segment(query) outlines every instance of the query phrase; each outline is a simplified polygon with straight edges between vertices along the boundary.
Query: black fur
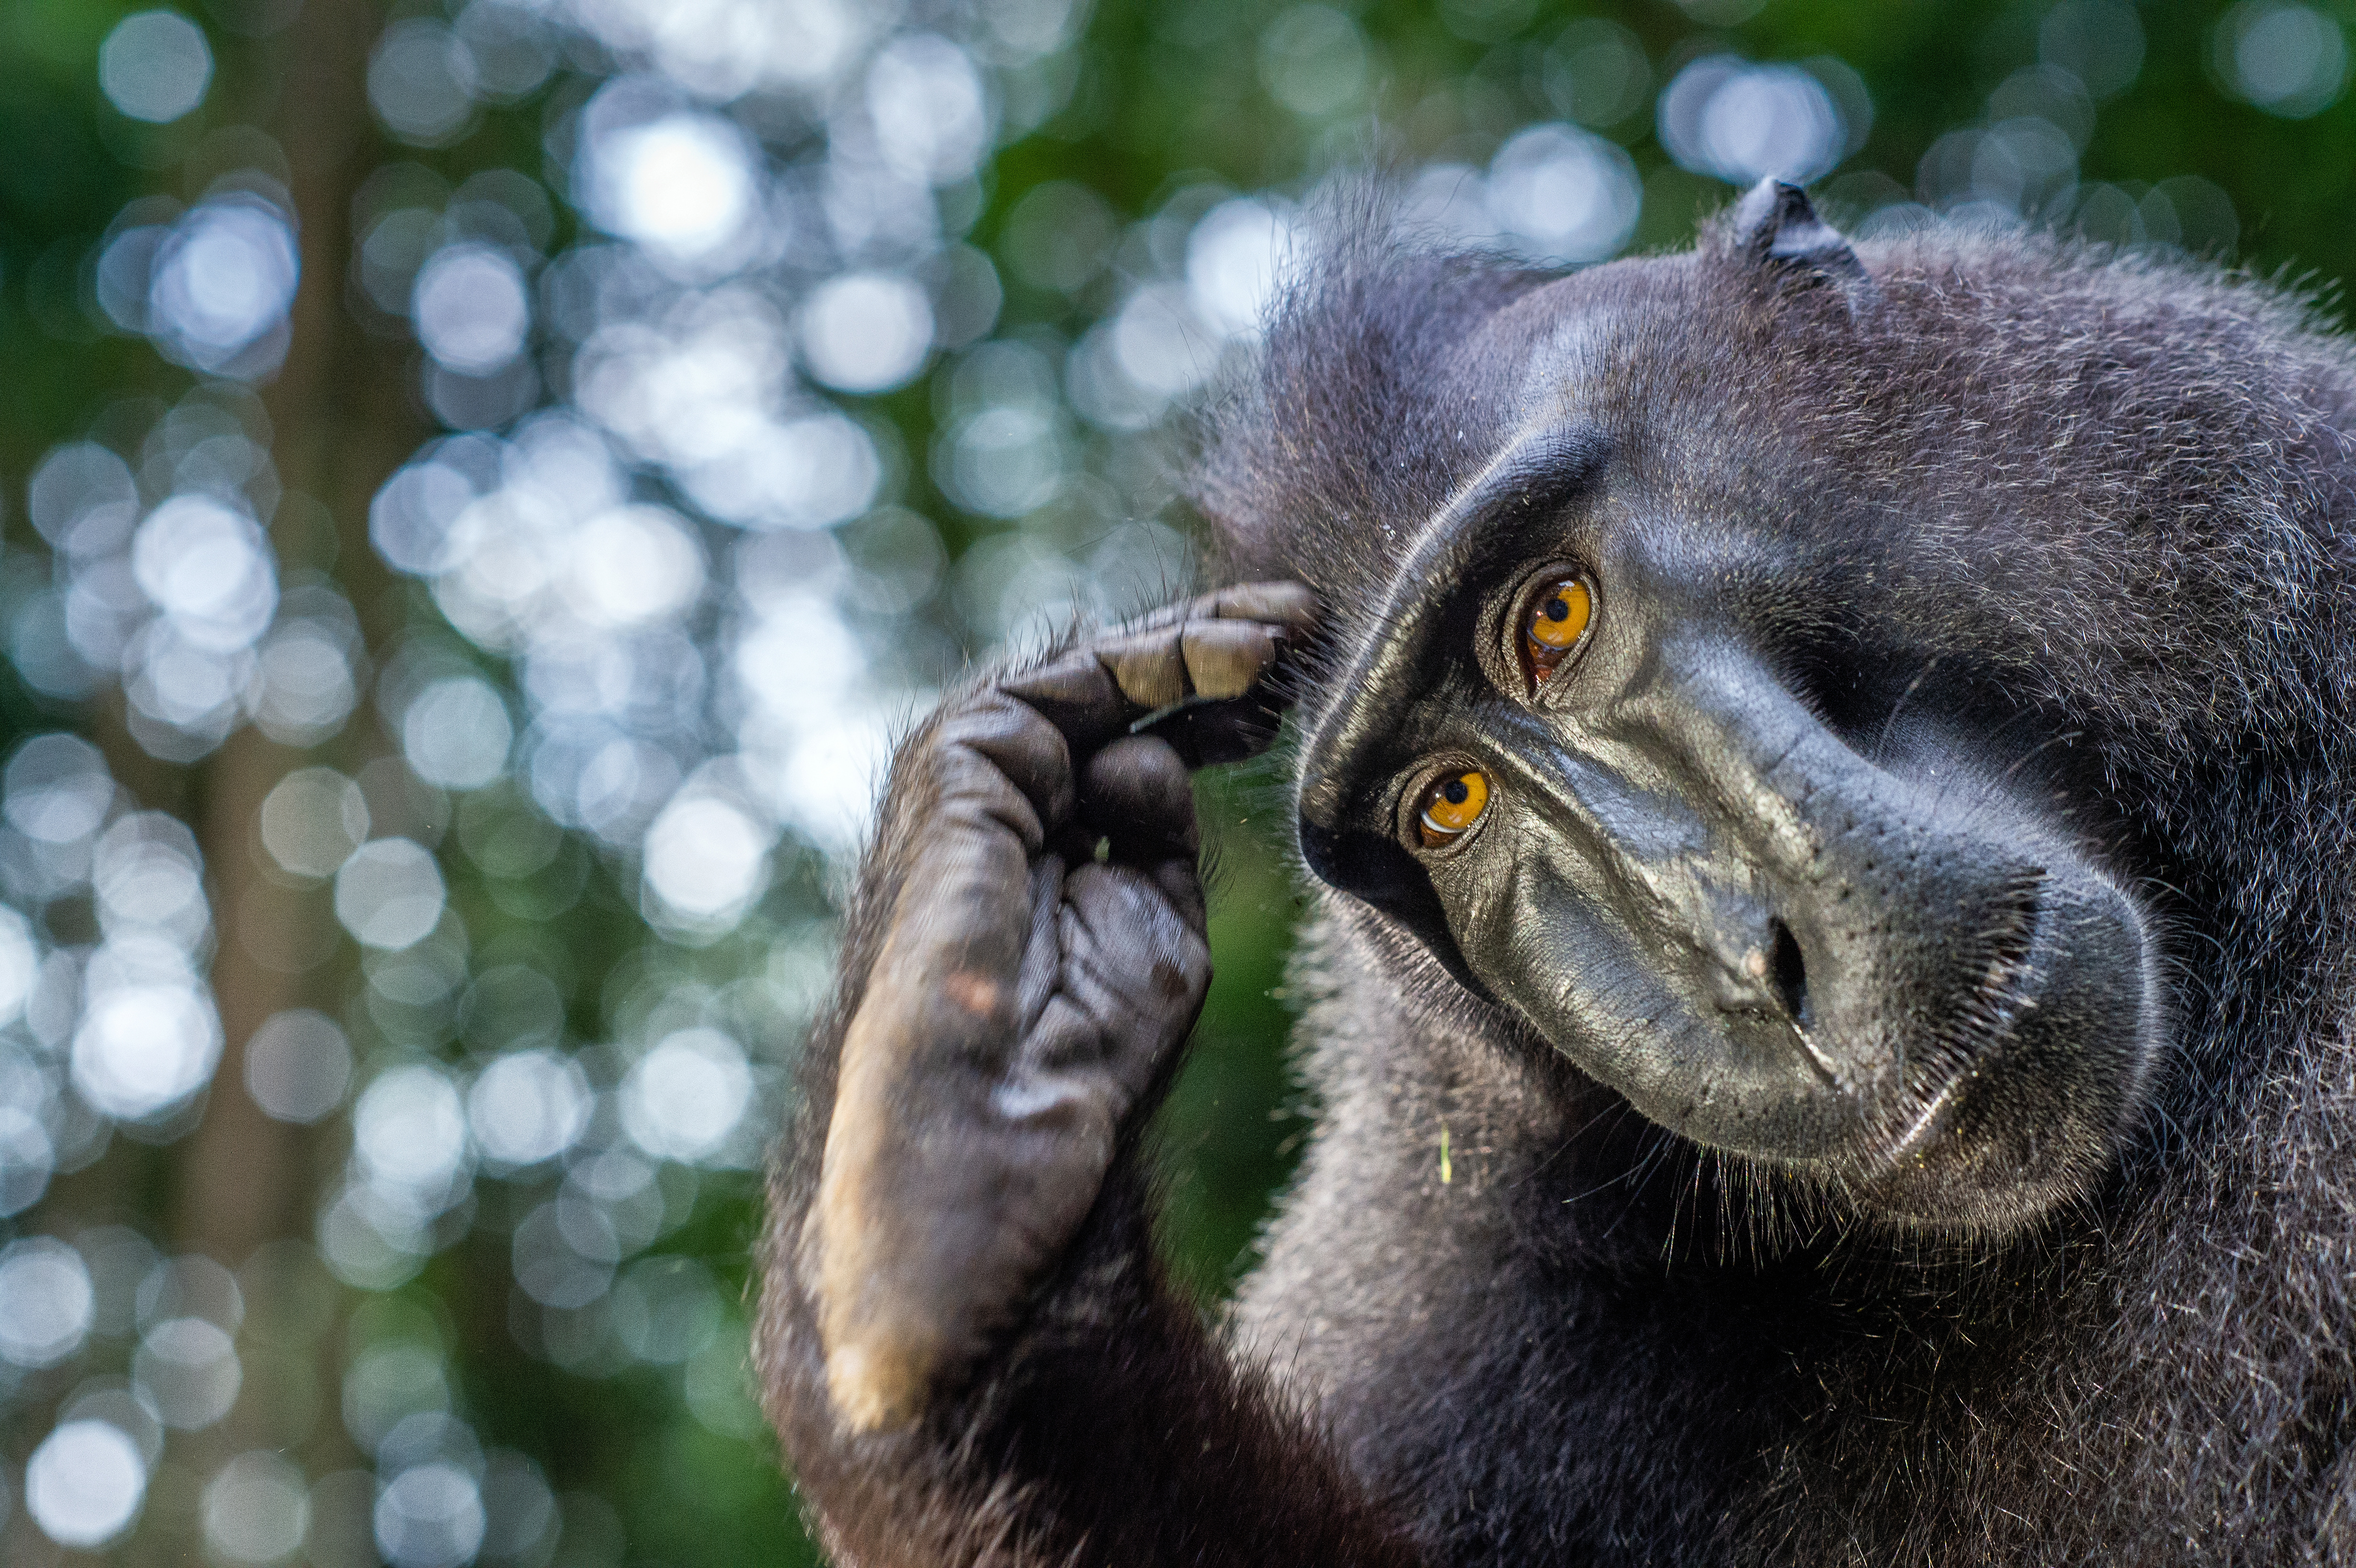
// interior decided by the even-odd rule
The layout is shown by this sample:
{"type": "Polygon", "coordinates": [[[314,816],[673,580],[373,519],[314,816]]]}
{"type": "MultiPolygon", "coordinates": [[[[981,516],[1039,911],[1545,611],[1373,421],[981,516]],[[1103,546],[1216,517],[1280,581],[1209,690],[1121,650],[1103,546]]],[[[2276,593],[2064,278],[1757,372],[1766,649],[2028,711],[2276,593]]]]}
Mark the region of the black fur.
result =
{"type": "Polygon", "coordinates": [[[797,1240],[813,1196],[841,1038],[909,866],[913,787],[898,784],[847,952],[839,1019],[813,1039],[801,1115],[778,1178],[761,1336],[764,1381],[815,1517],[844,1563],[1421,1562],[1430,1563],[2332,1563],[2356,1555],[2356,857],[2351,857],[2356,358],[2295,299],[2208,270],[2022,238],[1935,232],[1856,249],[1869,289],[1763,258],[1730,228],[1687,254],[1598,268],[1565,283],[1422,249],[1361,220],[1342,225],[1276,325],[1254,379],[1213,419],[1198,494],[1236,577],[1298,576],[1325,601],[1321,656],[1294,676],[1306,731],[1346,694],[1333,677],[1392,630],[1371,617],[1405,546],[1519,432],[1576,412],[1662,490],[1784,542],[1806,592],[1783,606],[1791,681],[1866,749],[1908,709],[1998,699],[2022,721],[1997,753],[2158,916],[2169,959],[2169,1055],[2147,1113],[2073,1200],[2026,1227],[1897,1229],[1652,1126],[1382,914],[1327,891],[1301,959],[1303,1066],[1323,1104],[1315,1142],[1217,1348],[1154,1281],[1129,1154],[1024,1326],[911,1433],[849,1436],[828,1409],[797,1240]]]}
{"type": "MultiPolygon", "coordinates": [[[[2175,963],[2174,1078],[2108,1184],[2035,1233],[1999,1244],[1830,1232],[1762,1249],[1772,1189],[1715,1190],[1723,1175],[1688,1147],[1631,1129],[1626,1109],[1463,995],[1380,920],[1329,896],[1304,976],[1321,996],[1302,1029],[1325,1119],[1237,1314],[1241,1339],[1317,1397],[1361,1476],[1409,1505],[1439,1562],[2044,1563],[2338,1561],[2356,1539],[2351,1286],[2356,1285],[2356,1059],[2351,1059],[2351,563],[2356,563],[2356,358],[2294,299],[2210,271],[2023,237],[1936,233],[1860,251],[1875,291],[1854,315],[1759,270],[1723,232],[1699,252],[1585,274],[1576,303],[1596,317],[1590,400],[1636,462],[1676,465],[1768,508],[1795,544],[1977,587],[1976,613],[1904,581],[1860,585],[1855,600],[1794,607],[1843,642],[1863,611],[1901,618],[1872,641],[1985,667],[2079,754],[2080,825],[2163,912],[2175,963]],[[1433,1150],[1451,1127],[1456,1180],[1443,1187],[1433,1150]]],[[[1220,419],[1201,494],[1240,573],[1298,575],[1324,592],[1336,656],[1386,631],[1348,618],[1379,592],[1380,539],[1431,514],[1526,415],[1516,353],[1574,308],[1358,231],[1312,272],[1271,339],[1263,378],[1220,419]]]]}

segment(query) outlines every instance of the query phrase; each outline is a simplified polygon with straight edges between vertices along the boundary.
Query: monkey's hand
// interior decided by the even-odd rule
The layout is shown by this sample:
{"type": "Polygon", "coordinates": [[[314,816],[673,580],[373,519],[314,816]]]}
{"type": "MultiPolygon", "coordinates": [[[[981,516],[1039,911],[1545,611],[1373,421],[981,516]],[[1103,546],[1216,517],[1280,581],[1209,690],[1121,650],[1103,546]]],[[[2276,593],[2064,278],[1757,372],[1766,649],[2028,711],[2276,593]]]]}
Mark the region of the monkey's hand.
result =
{"type": "Polygon", "coordinates": [[[1229,588],[1074,648],[1038,667],[990,681],[944,709],[898,759],[867,891],[882,923],[841,1035],[834,1098],[794,1264],[812,1307],[827,1389],[838,1420],[852,1433],[900,1428],[923,1415],[936,1393],[978,1362],[1068,1247],[1096,1200],[1119,1145],[1166,1084],[1211,977],[1188,762],[1234,759],[1267,744],[1276,710],[1266,682],[1286,645],[1312,626],[1315,601],[1296,584],[1229,588]],[[1130,732],[1145,719],[1181,721],[1172,738],[1130,732]]]}

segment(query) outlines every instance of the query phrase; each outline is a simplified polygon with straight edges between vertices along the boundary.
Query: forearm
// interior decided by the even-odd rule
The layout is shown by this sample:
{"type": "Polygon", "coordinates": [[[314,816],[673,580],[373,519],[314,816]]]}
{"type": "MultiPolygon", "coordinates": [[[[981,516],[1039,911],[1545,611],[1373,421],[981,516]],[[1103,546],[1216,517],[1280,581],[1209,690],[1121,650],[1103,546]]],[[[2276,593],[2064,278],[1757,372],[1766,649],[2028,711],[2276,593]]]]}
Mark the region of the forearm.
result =
{"type": "Polygon", "coordinates": [[[1169,1288],[1149,1246],[1141,1180],[1125,1167],[1110,1179],[1081,1236],[1001,1352],[909,1429],[873,1436],[849,1433],[830,1407],[808,1301],[776,1272],[764,1307],[765,1380],[803,1498],[829,1549],[846,1565],[1248,1563],[1385,1565],[1416,1561],[1312,1429],[1248,1370],[1236,1366],[1207,1333],[1198,1313],[1169,1288]]]}
{"type": "Polygon", "coordinates": [[[1266,584],[1226,591],[958,692],[902,749],[851,912],[835,1007],[805,1047],[797,1119],[775,1179],[757,1355],[766,1397],[821,1533],[852,1563],[1388,1562],[1365,1507],[1309,1432],[1225,1360],[1155,1267],[1132,1146],[1175,1068],[1210,977],[1189,763],[1246,753],[1271,733],[1264,679],[1313,610],[1302,591],[1266,584]],[[1183,704],[1183,737],[1132,734],[1132,725],[1183,704]]]}

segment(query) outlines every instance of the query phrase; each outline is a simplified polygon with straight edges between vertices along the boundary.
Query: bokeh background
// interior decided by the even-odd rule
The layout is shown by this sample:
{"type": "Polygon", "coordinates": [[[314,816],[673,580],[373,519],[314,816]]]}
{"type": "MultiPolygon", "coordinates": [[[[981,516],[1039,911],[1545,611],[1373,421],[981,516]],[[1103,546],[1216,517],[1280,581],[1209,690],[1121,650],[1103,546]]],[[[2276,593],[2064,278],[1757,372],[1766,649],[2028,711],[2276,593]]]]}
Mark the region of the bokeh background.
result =
{"type": "MultiPolygon", "coordinates": [[[[1824,207],[1867,233],[1935,222],[2041,225],[2125,246],[2208,254],[2335,295],[2356,234],[2347,0],[1949,4],[1928,0],[182,0],[184,9],[0,0],[0,1559],[17,1568],[86,1563],[606,1568],[816,1561],[745,1383],[745,1295],[764,1147],[787,1112],[792,1059],[826,988],[839,906],[888,740],[969,657],[1160,599],[1190,581],[1188,520],[1172,502],[1179,418],[1248,347],[1318,177],[1373,159],[1398,172],[1411,222],[1554,266],[1676,246],[1737,188],[1767,173],[1814,181],[1824,207]]],[[[1293,892],[1272,781],[1248,773],[1203,786],[1223,860],[1215,987],[1193,1061],[1162,1121],[1173,1260],[1207,1301],[1234,1276],[1305,1126],[1281,1063],[1293,892]]]]}

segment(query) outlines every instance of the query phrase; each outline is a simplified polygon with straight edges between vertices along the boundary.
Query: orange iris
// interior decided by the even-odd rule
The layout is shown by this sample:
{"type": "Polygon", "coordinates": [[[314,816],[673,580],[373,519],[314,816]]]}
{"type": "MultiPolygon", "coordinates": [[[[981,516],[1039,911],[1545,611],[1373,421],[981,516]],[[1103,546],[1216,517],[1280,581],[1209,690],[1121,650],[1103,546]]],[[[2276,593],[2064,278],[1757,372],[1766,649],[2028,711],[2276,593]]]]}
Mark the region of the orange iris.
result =
{"type": "Polygon", "coordinates": [[[1444,776],[1427,787],[1419,808],[1418,828],[1425,848],[1439,848],[1456,839],[1476,824],[1485,810],[1489,796],[1489,784],[1484,773],[1475,769],[1444,776]]]}
{"type": "Polygon", "coordinates": [[[1523,628],[1524,657],[1533,686],[1541,685],[1581,643],[1593,617],[1592,593],[1583,579],[1573,577],[1556,581],[1537,596],[1523,628]]]}

